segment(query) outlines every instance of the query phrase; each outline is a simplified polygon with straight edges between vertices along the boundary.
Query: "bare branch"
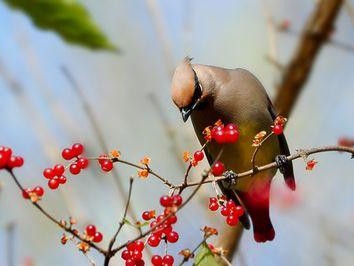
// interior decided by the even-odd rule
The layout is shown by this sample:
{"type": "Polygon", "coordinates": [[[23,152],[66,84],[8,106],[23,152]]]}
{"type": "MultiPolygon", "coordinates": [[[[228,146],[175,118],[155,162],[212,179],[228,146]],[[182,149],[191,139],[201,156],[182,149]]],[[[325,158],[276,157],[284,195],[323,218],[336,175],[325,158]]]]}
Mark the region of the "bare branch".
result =
{"type": "MultiPolygon", "coordinates": [[[[86,243],[91,247],[95,249],[99,252],[104,255],[106,255],[107,251],[99,247],[91,241],[89,241],[85,239],[81,236],[73,229],[63,224],[46,211],[39,203],[32,201],[31,202],[42,214],[65,231],[69,233],[81,241],[86,243]]],[[[21,191],[25,191],[23,187],[12,170],[7,170],[10,174],[12,178],[15,182],[18,187],[21,191]]]]}
{"type": "Polygon", "coordinates": [[[112,238],[109,244],[108,250],[105,258],[104,265],[109,265],[109,262],[111,258],[111,253],[112,249],[117,237],[124,225],[126,220],[126,218],[131,200],[132,190],[133,183],[134,179],[131,177],[129,180],[129,191],[124,212],[122,219],[119,224],[119,226],[116,232],[112,238]]]}
{"type": "Polygon", "coordinates": [[[279,114],[288,117],[300,93],[303,86],[310,75],[313,64],[322,46],[328,41],[328,37],[334,27],[334,23],[343,2],[343,0],[320,0],[312,14],[309,18],[301,34],[299,43],[293,56],[285,70],[282,80],[278,88],[278,92],[274,100],[275,107],[279,114]]]}

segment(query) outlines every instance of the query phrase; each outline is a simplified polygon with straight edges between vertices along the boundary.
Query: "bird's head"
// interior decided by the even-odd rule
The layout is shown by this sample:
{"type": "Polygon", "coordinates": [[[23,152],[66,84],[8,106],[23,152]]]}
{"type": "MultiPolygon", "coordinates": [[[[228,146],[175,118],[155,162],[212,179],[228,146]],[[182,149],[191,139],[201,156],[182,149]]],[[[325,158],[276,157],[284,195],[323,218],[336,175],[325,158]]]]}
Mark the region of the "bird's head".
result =
{"type": "Polygon", "coordinates": [[[201,99],[203,92],[202,88],[199,82],[197,75],[192,66],[190,62],[192,58],[186,57],[177,67],[174,73],[172,80],[171,91],[172,95],[172,99],[175,104],[179,109],[182,115],[183,121],[186,122],[188,118],[199,103],[201,99]]]}

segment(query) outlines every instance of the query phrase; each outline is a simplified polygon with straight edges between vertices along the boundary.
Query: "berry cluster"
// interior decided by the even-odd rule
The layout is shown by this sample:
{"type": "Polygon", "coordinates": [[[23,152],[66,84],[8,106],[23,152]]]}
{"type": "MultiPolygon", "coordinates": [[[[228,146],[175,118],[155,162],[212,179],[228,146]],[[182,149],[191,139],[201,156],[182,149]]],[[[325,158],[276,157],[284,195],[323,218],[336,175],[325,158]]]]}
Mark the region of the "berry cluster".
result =
{"type": "Polygon", "coordinates": [[[10,170],[16,167],[20,167],[23,165],[24,161],[22,157],[18,156],[13,156],[12,153],[12,149],[4,146],[0,146],[0,169],[4,169],[5,168],[10,170]]]}
{"type": "Polygon", "coordinates": [[[125,265],[128,266],[141,266],[145,265],[145,263],[142,258],[142,252],[145,246],[143,241],[137,240],[139,241],[135,241],[128,244],[125,250],[122,251],[121,257],[124,261],[125,259],[125,265]]]}
{"type": "Polygon", "coordinates": [[[112,170],[113,168],[113,163],[111,159],[105,154],[99,156],[98,163],[99,163],[102,170],[106,172],[108,172],[112,170]]]}
{"type": "Polygon", "coordinates": [[[153,231],[149,237],[147,243],[152,247],[157,247],[160,243],[162,239],[170,243],[174,243],[178,241],[179,237],[178,233],[173,230],[172,225],[177,222],[177,218],[174,214],[170,215],[174,208],[180,206],[182,203],[182,197],[179,195],[175,195],[171,197],[166,195],[160,198],[160,205],[165,207],[164,213],[158,216],[149,224],[151,228],[157,227],[153,231]],[[161,223],[165,218],[168,218],[164,222],[156,227],[157,224],[161,223]]]}
{"type": "Polygon", "coordinates": [[[69,170],[71,174],[76,175],[80,173],[82,169],[88,168],[89,162],[87,158],[82,156],[84,149],[83,145],[79,143],[74,143],[71,148],[67,148],[63,149],[62,153],[62,157],[66,160],[71,160],[76,157],[76,160],[70,164],[69,170]]]}
{"type": "Polygon", "coordinates": [[[22,193],[22,195],[24,199],[29,199],[34,196],[35,197],[41,198],[44,194],[44,189],[40,186],[36,186],[36,187],[32,189],[28,188],[23,190],[22,193]]]}
{"type": "Polygon", "coordinates": [[[217,143],[221,144],[228,143],[233,143],[237,141],[239,137],[239,133],[238,129],[236,125],[232,123],[230,123],[224,126],[223,124],[214,126],[211,130],[211,139],[214,139],[217,143]]]}
{"type": "MultiPolygon", "coordinates": [[[[177,217],[174,213],[178,207],[182,204],[183,200],[181,196],[179,194],[170,196],[165,195],[160,197],[160,204],[164,209],[163,213],[156,217],[156,210],[144,211],[142,214],[142,218],[146,221],[150,221],[150,228],[154,228],[147,240],[147,244],[152,247],[158,247],[163,239],[166,243],[176,243],[179,238],[179,234],[175,231],[173,229],[172,225],[177,222],[177,217]]],[[[157,266],[172,266],[174,262],[173,256],[166,254],[165,256],[155,255],[151,258],[152,265],[157,266]]],[[[142,264],[128,264],[128,259],[133,260],[132,254],[128,253],[129,249],[128,246],[128,250],[123,251],[122,258],[126,260],[126,265],[144,265],[142,264]]]]}
{"type": "Polygon", "coordinates": [[[60,184],[65,184],[67,180],[65,176],[63,175],[65,171],[65,167],[61,164],[57,164],[52,168],[45,168],[43,171],[43,175],[46,179],[50,179],[48,181],[48,187],[54,190],[58,188],[60,184]]]}
{"type": "Polygon", "coordinates": [[[240,205],[236,205],[234,201],[230,199],[230,200],[225,201],[222,197],[219,203],[219,201],[216,197],[212,197],[210,198],[209,199],[209,208],[211,211],[215,211],[219,209],[219,208],[221,204],[221,208],[220,212],[222,216],[226,216],[226,223],[231,226],[233,226],[237,225],[240,216],[244,215],[244,210],[242,206],[240,205]]]}
{"type": "Polygon", "coordinates": [[[102,241],[103,237],[102,233],[98,232],[95,226],[93,225],[88,225],[87,227],[86,225],[85,232],[87,236],[88,236],[90,240],[97,243],[102,241]]]}

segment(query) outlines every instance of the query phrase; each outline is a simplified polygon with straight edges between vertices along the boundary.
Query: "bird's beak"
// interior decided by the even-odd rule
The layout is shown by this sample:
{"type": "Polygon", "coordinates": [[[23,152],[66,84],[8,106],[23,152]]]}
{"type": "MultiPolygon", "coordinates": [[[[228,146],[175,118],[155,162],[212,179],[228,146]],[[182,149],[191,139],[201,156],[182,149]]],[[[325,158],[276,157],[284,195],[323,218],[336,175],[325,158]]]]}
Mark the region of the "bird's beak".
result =
{"type": "Polygon", "coordinates": [[[184,122],[186,122],[193,111],[196,107],[198,103],[198,101],[196,101],[196,102],[192,104],[187,106],[180,109],[181,114],[184,122]]]}
{"type": "Polygon", "coordinates": [[[184,107],[183,109],[182,107],[180,111],[184,122],[186,122],[191,114],[192,113],[192,109],[189,107],[184,107]]]}

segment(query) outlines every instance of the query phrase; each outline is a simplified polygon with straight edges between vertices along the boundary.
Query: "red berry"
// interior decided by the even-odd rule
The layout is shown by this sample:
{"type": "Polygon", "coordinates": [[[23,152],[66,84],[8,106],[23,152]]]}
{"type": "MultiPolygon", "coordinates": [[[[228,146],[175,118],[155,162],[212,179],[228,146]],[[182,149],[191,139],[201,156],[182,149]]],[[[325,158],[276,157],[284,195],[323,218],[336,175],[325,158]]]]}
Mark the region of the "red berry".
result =
{"type": "Polygon", "coordinates": [[[163,263],[170,265],[173,265],[174,261],[174,260],[173,256],[169,255],[165,255],[163,258],[163,263]]]}
{"type": "Polygon", "coordinates": [[[32,190],[28,188],[23,190],[22,191],[22,195],[24,199],[29,199],[30,197],[30,195],[29,195],[32,191],[32,190]]]}
{"type": "Polygon", "coordinates": [[[225,138],[226,142],[231,143],[233,143],[237,141],[239,137],[239,132],[235,129],[233,130],[227,130],[225,133],[225,138]]]}
{"type": "Polygon", "coordinates": [[[156,219],[156,220],[158,223],[165,219],[165,216],[163,215],[159,215],[156,219]]]}
{"type": "Polygon", "coordinates": [[[168,233],[172,232],[172,230],[173,230],[171,225],[166,225],[168,226],[165,226],[163,230],[162,230],[165,235],[170,234],[168,233]]]}
{"type": "Polygon", "coordinates": [[[235,207],[234,210],[234,215],[238,216],[239,217],[243,215],[244,214],[244,210],[242,206],[239,205],[235,207]]]}
{"type": "Polygon", "coordinates": [[[54,190],[58,188],[59,184],[59,183],[58,179],[53,179],[55,178],[51,179],[48,181],[48,187],[54,190]]]}
{"type": "Polygon", "coordinates": [[[275,125],[273,128],[273,132],[275,135],[279,135],[283,133],[283,127],[280,125],[275,125]]]}
{"type": "Polygon", "coordinates": [[[196,151],[194,154],[194,160],[198,162],[202,160],[203,160],[204,156],[204,155],[203,151],[196,151]]]}
{"type": "Polygon", "coordinates": [[[97,243],[102,241],[103,237],[102,233],[98,232],[96,232],[93,237],[93,242],[96,242],[97,243]]]}
{"type": "Polygon", "coordinates": [[[218,201],[219,200],[215,197],[211,197],[210,199],[209,197],[209,203],[217,203],[218,201]]]}
{"type": "Polygon", "coordinates": [[[9,169],[12,169],[16,167],[21,167],[23,165],[24,161],[22,157],[18,156],[11,156],[9,160],[7,161],[7,165],[9,169]]]}
{"type": "Polygon", "coordinates": [[[215,176],[221,176],[223,173],[225,169],[225,167],[223,163],[219,161],[218,161],[213,165],[212,170],[212,174],[215,176]]]}
{"type": "Polygon", "coordinates": [[[161,206],[166,207],[170,207],[172,204],[171,198],[169,196],[165,195],[160,197],[160,202],[161,206]]]}
{"type": "Polygon", "coordinates": [[[85,230],[87,235],[93,237],[95,236],[96,232],[96,227],[93,225],[89,225],[87,226],[86,226],[85,230]]]}
{"type": "Polygon", "coordinates": [[[4,168],[6,165],[8,161],[7,157],[2,153],[0,153],[0,169],[4,168]]]}
{"type": "Polygon", "coordinates": [[[145,264],[145,262],[141,259],[139,260],[135,260],[135,266],[144,266],[145,264]]]}
{"type": "Polygon", "coordinates": [[[157,236],[156,234],[152,234],[148,239],[148,243],[151,247],[155,247],[158,246],[161,240],[161,237],[157,236]]]}
{"type": "Polygon", "coordinates": [[[57,177],[59,177],[63,175],[65,171],[65,167],[61,164],[56,164],[53,169],[54,173],[57,177]]]}
{"type": "Polygon", "coordinates": [[[219,130],[221,131],[217,131],[212,135],[215,140],[217,143],[222,144],[226,142],[226,135],[224,130],[219,130]]]}
{"type": "Polygon", "coordinates": [[[177,216],[175,215],[171,215],[167,220],[166,222],[169,224],[175,224],[177,221],[177,216]]]}
{"type": "Polygon", "coordinates": [[[108,160],[108,156],[105,154],[103,154],[99,156],[98,159],[99,164],[101,164],[105,161],[108,160]]]}
{"type": "Polygon", "coordinates": [[[61,176],[58,178],[58,182],[61,184],[65,184],[67,180],[65,176],[61,176]]]}
{"type": "Polygon", "coordinates": [[[236,205],[234,201],[230,199],[230,201],[229,199],[226,203],[226,208],[228,208],[230,210],[236,207],[236,205]]]}
{"type": "Polygon", "coordinates": [[[134,260],[132,259],[128,259],[127,261],[126,259],[125,266],[136,266],[136,264],[134,260]]]}
{"type": "Polygon", "coordinates": [[[138,250],[134,250],[132,255],[132,259],[134,259],[136,261],[141,260],[142,256],[142,252],[138,250]]]}
{"type": "Polygon", "coordinates": [[[166,235],[166,238],[168,242],[173,243],[177,242],[179,238],[179,236],[177,232],[173,231],[172,231],[166,235]]]}
{"type": "Polygon", "coordinates": [[[124,250],[121,255],[121,258],[125,260],[127,260],[131,258],[131,254],[129,250],[124,250]]]}
{"type": "Polygon", "coordinates": [[[153,266],[161,266],[162,264],[162,257],[158,255],[153,255],[151,259],[151,262],[153,266]]]}
{"type": "Polygon", "coordinates": [[[101,165],[101,169],[106,172],[108,172],[112,170],[113,168],[113,162],[110,160],[106,159],[101,165]]]}
{"type": "Polygon", "coordinates": [[[177,206],[177,207],[181,205],[183,201],[182,196],[178,194],[175,195],[171,197],[172,205],[177,206]]]}
{"type": "Polygon", "coordinates": [[[144,247],[145,246],[143,241],[138,240],[138,241],[135,242],[135,250],[137,250],[141,252],[143,251],[144,247]]]}
{"type": "Polygon", "coordinates": [[[0,169],[5,167],[6,166],[8,162],[11,157],[12,153],[12,150],[10,148],[2,146],[0,146],[0,169]]]}
{"type": "Polygon", "coordinates": [[[228,216],[229,214],[229,209],[228,208],[223,206],[221,209],[221,211],[220,211],[223,216],[228,216]]]}
{"type": "Polygon", "coordinates": [[[233,226],[237,225],[238,221],[238,216],[234,215],[229,215],[228,217],[227,215],[226,222],[227,224],[231,226],[233,226]]]}
{"type": "Polygon", "coordinates": [[[73,151],[71,150],[73,149],[65,148],[62,152],[62,157],[66,160],[70,160],[75,157],[75,155],[73,151]]]}
{"type": "Polygon", "coordinates": [[[127,245],[127,249],[130,251],[134,251],[136,248],[136,242],[134,241],[132,242],[131,242],[127,245]]]}
{"type": "Polygon", "coordinates": [[[150,212],[148,211],[144,211],[142,214],[142,218],[146,221],[150,220],[151,219],[150,214],[150,212]]]}
{"type": "Polygon", "coordinates": [[[213,202],[209,204],[209,208],[211,211],[215,211],[218,210],[219,206],[219,204],[214,202],[213,202]]]}
{"type": "Polygon", "coordinates": [[[53,169],[51,168],[45,168],[43,171],[43,176],[48,179],[52,179],[55,175],[55,173],[53,169]]]}
{"type": "Polygon", "coordinates": [[[33,191],[38,197],[42,197],[44,194],[44,189],[40,186],[36,186],[33,190],[33,191]]]}
{"type": "Polygon", "coordinates": [[[84,149],[83,145],[79,143],[74,143],[76,144],[73,144],[71,149],[73,154],[74,154],[74,157],[76,157],[82,154],[84,149]]]}
{"type": "Polygon", "coordinates": [[[150,228],[154,228],[157,224],[157,221],[152,221],[150,224],[150,228]]]}
{"type": "Polygon", "coordinates": [[[230,123],[228,124],[224,127],[226,131],[227,130],[238,130],[238,128],[236,124],[230,123]]]}
{"type": "Polygon", "coordinates": [[[81,169],[77,163],[72,163],[70,166],[69,171],[70,169],[71,174],[76,175],[80,173],[81,169]]]}
{"type": "Polygon", "coordinates": [[[86,158],[83,157],[81,158],[77,161],[78,166],[79,165],[81,169],[83,169],[87,168],[89,164],[89,160],[86,158]]]}

